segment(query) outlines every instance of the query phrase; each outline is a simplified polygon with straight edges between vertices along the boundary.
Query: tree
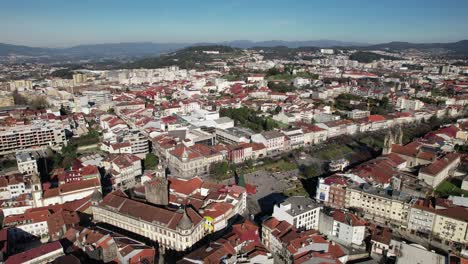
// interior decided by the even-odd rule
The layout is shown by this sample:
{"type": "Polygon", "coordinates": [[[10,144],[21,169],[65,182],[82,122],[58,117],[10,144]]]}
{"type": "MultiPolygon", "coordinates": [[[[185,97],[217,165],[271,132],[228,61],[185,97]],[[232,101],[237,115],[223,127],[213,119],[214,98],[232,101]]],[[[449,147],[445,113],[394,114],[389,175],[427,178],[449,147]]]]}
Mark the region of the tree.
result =
{"type": "Polygon", "coordinates": [[[71,113],[68,107],[67,108],[62,104],[59,110],[60,111],[60,115],[62,116],[71,114],[71,113]]]}
{"type": "Polygon", "coordinates": [[[53,164],[54,168],[68,168],[72,166],[74,161],[77,157],[77,147],[74,143],[70,143],[67,145],[62,147],[61,152],[61,153],[56,152],[53,157],[53,164]]]}
{"type": "Polygon", "coordinates": [[[14,100],[14,104],[17,105],[27,105],[28,102],[26,97],[25,97],[18,92],[18,90],[14,90],[12,93],[13,98],[14,100]]]}
{"type": "Polygon", "coordinates": [[[282,108],[281,106],[278,106],[274,109],[273,114],[277,114],[281,112],[282,108]]]}
{"type": "Polygon", "coordinates": [[[318,176],[318,169],[316,165],[314,163],[313,165],[307,166],[304,167],[303,172],[303,173],[306,178],[310,178],[318,176]]]}
{"type": "Polygon", "coordinates": [[[42,110],[47,108],[50,106],[48,102],[47,101],[46,97],[42,96],[38,96],[34,98],[29,102],[30,107],[36,110],[42,110]]]}
{"type": "Polygon", "coordinates": [[[237,176],[237,185],[243,187],[247,186],[246,185],[244,174],[241,174],[237,176]]]}
{"type": "Polygon", "coordinates": [[[147,169],[155,169],[157,166],[159,162],[159,161],[158,157],[154,154],[152,153],[148,153],[145,158],[144,161],[144,168],[147,169]]]}
{"type": "Polygon", "coordinates": [[[210,170],[212,175],[213,174],[217,178],[221,178],[227,174],[229,170],[229,165],[227,161],[224,161],[220,162],[212,164],[210,170]]]}
{"type": "Polygon", "coordinates": [[[273,68],[268,69],[267,74],[267,76],[271,76],[275,75],[280,74],[279,70],[277,68],[273,67],[273,68]]]}
{"type": "Polygon", "coordinates": [[[277,83],[277,82],[270,81],[269,83],[268,81],[268,86],[272,91],[284,93],[288,92],[292,92],[296,90],[296,88],[290,84],[281,82],[277,83]]]}

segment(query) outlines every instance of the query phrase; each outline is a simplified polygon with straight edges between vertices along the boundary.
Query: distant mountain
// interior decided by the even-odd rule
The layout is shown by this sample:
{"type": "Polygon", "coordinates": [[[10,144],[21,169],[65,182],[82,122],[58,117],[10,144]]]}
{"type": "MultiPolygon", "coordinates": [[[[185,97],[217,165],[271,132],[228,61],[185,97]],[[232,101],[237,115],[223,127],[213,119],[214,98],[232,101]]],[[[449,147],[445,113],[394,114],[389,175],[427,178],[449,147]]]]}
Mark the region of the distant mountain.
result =
{"type": "Polygon", "coordinates": [[[468,40],[464,40],[451,43],[420,43],[394,42],[370,45],[365,43],[330,40],[296,41],[284,41],[280,40],[262,41],[257,42],[246,40],[236,40],[214,43],[163,43],[141,42],[80,45],[67,48],[41,48],[7,44],[0,43],[0,56],[14,55],[35,56],[54,56],[77,57],[118,57],[122,56],[133,57],[139,57],[156,56],[165,53],[169,53],[184,48],[192,46],[209,45],[221,45],[239,48],[268,47],[276,47],[281,46],[290,48],[309,47],[321,48],[326,47],[346,47],[355,48],[363,50],[386,50],[386,49],[398,51],[410,49],[427,50],[442,50],[457,55],[468,55],[468,40]]]}
{"type": "Polygon", "coordinates": [[[80,45],[67,48],[40,48],[0,43],[0,56],[14,55],[35,56],[40,56],[44,55],[51,56],[70,56],[74,57],[91,56],[107,57],[112,56],[112,57],[121,56],[156,56],[162,53],[170,52],[189,46],[189,43],[162,43],[140,42],[135,42],[133,43],[120,43],[100,44],[80,45]]]}
{"type": "MultiPolygon", "coordinates": [[[[324,40],[302,41],[286,41],[280,40],[260,41],[256,42],[248,40],[236,40],[234,41],[228,41],[217,43],[218,44],[240,48],[244,48],[244,49],[248,48],[259,47],[271,47],[284,46],[289,48],[310,47],[317,47],[321,48],[326,47],[332,47],[355,46],[365,46],[370,45],[366,43],[352,42],[347,42],[332,40],[324,40]]],[[[209,44],[208,42],[204,44],[209,44]]]]}
{"type": "Polygon", "coordinates": [[[191,44],[185,43],[162,43],[140,42],[134,42],[132,43],[118,43],[102,44],[84,45],[80,45],[60,50],[61,53],[79,56],[82,55],[114,56],[143,56],[150,55],[154,56],[163,53],[171,52],[188,46],[191,44]]]}
{"type": "Polygon", "coordinates": [[[423,50],[429,50],[440,49],[459,54],[468,55],[468,40],[463,40],[458,42],[448,43],[420,43],[398,42],[392,42],[373,45],[367,46],[366,49],[386,50],[385,49],[397,51],[412,49],[423,50]]]}
{"type": "Polygon", "coordinates": [[[0,43],[0,56],[6,56],[12,54],[22,55],[29,56],[34,56],[47,55],[51,50],[52,49],[43,48],[29,47],[27,46],[15,45],[0,43]]]}
{"type": "Polygon", "coordinates": [[[204,69],[206,65],[221,57],[225,58],[230,57],[237,57],[243,54],[241,49],[223,45],[200,45],[198,46],[191,46],[169,53],[156,57],[147,57],[135,60],[135,61],[121,65],[122,68],[158,68],[176,65],[182,68],[187,69],[199,68],[204,69]],[[207,54],[202,51],[217,51],[221,54],[207,54]]]}

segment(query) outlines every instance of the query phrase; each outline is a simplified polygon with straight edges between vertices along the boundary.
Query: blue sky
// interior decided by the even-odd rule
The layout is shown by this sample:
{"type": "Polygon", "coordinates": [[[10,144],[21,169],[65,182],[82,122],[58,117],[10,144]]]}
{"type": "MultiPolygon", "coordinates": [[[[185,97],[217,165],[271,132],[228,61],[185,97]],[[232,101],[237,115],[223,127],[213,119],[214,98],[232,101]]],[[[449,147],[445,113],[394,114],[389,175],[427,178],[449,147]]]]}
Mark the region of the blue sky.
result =
{"type": "Polygon", "coordinates": [[[168,0],[162,1],[126,0],[82,0],[78,1],[58,0],[4,0],[0,5],[0,42],[47,47],[59,47],[80,44],[151,41],[156,42],[208,42],[245,39],[257,41],[262,40],[310,40],[327,39],[373,43],[392,41],[431,42],[447,42],[468,39],[468,0],[328,0],[324,1],[306,0],[246,0],[168,0]]]}

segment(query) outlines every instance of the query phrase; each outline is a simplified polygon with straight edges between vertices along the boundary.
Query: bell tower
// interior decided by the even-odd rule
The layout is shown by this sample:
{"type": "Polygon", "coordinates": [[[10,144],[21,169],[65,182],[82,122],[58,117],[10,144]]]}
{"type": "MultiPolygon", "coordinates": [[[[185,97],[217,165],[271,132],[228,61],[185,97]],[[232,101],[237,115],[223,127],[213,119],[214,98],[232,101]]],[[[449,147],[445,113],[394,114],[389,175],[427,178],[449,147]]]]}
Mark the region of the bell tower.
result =
{"type": "Polygon", "coordinates": [[[394,139],[392,134],[390,130],[389,130],[388,134],[385,136],[383,148],[382,153],[384,155],[391,153],[392,146],[394,143],[394,139]]]}
{"type": "Polygon", "coordinates": [[[32,195],[35,206],[35,207],[39,207],[43,206],[42,195],[42,186],[41,181],[39,177],[35,172],[31,177],[31,183],[32,195]]]}

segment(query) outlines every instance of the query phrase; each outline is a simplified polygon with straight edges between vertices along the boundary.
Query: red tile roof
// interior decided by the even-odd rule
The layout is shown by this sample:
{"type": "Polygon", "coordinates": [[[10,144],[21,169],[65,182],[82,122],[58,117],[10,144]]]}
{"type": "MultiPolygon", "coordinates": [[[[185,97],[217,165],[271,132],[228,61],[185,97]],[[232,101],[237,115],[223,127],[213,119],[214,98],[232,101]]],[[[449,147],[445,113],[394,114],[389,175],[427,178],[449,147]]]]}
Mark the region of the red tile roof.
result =
{"type": "Polygon", "coordinates": [[[59,241],[56,241],[51,243],[45,244],[40,246],[26,251],[9,257],[6,261],[5,264],[21,264],[26,262],[31,261],[39,257],[60,249],[62,249],[63,250],[61,245],[59,241]]]}
{"type": "Polygon", "coordinates": [[[420,172],[434,176],[438,174],[446,168],[451,165],[455,162],[460,159],[460,155],[456,153],[450,153],[432,163],[431,164],[420,169],[420,172]]]}
{"type": "Polygon", "coordinates": [[[171,178],[173,177],[169,178],[168,179],[170,184],[169,187],[171,190],[177,193],[185,195],[189,195],[200,189],[204,181],[199,178],[200,177],[195,177],[189,180],[187,180],[176,178],[171,178]]]}
{"type": "Polygon", "coordinates": [[[353,213],[338,211],[339,210],[335,211],[332,214],[334,220],[351,226],[364,226],[366,225],[366,221],[359,219],[356,215],[352,214],[353,213]]]}
{"type": "Polygon", "coordinates": [[[387,119],[384,116],[380,115],[371,115],[369,116],[368,117],[368,121],[373,122],[377,122],[384,121],[387,119]]]}
{"type": "MultiPolygon", "coordinates": [[[[151,222],[155,221],[166,225],[170,228],[175,230],[179,222],[182,218],[183,213],[172,209],[168,209],[154,206],[141,202],[124,197],[121,196],[113,192],[104,197],[104,198],[100,205],[110,207],[122,214],[131,216],[135,218],[145,220],[143,221],[151,222]]],[[[191,220],[195,225],[202,221],[202,217],[195,211],[191,207],[186,208],[187,214],[191,220]]]]}

